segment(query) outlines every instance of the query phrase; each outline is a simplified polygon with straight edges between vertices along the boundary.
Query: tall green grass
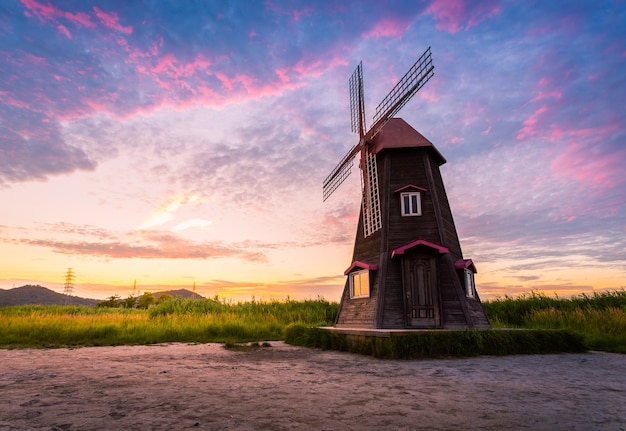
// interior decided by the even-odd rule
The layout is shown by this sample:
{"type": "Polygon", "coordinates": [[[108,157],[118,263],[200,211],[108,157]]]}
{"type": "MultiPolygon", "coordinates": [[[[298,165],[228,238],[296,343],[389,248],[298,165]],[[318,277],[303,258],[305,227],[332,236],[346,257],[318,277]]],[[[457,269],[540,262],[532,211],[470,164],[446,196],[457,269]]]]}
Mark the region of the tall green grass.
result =
{"type": "Polygon", "coordinates": [[[592,349],[623,353],[626,353],[626,290],[610,292],[596,293],[592,295],[584,294],[570,298],[549,297],[543,294],[532,292],[517,298],[507,297],[493,301],[484,301],[483,306],[492,326],[501,328],[506,327],[537,329],[565,329],[574,331],[582,334],[585,342],[592,349]]]}
{"type": "Polygon", "coordinates": [[[302,323],[314,325],[326,325],[332,323],[339,305],[320,299],[313,301],[254,301],[232,304],[210,300],[196,300],[176,298],[157,305],[148,310],[67,306],[17,306],[0,308],[0,347],[40,347],[93,346],[131,344],[146,344],[170,342],[245,342],[283,339],[286,325],[294,323],[302,323]]]}

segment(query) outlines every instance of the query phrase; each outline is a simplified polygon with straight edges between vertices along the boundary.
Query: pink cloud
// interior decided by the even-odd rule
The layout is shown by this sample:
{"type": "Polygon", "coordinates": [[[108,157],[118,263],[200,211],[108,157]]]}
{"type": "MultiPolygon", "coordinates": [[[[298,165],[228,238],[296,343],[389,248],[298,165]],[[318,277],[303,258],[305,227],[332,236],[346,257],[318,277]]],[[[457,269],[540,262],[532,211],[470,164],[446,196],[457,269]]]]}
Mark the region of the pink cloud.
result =
{"type": "Polygon", "coordinates": [[[164,71],[173,67],[177,61],[174,55],[172,54],[166,54],[160,58],[156,66],[152,68],[152,72],[159,73],[164,72],[164,71]]]}
{"type": "Polygon", "coordinates": [[[549,78],[544,76],[545,77],[541,77],[537,85],[537,96],[529,101],[534,102],[543,100],[549,98],[561,99],[562,95],[561,91],[554,89],[550,88],[551,82],[549,78]]]}
{"type": "MultiPolygon", "coordinates": [[[[51,3],[34,0],[23,0],[30,14],[53,24],[56,29],[67,37],[76,37],[75,27],[59,21],[69,17],[76,21],[113,29],[124,33],[113,36],[101,35],[110,39],[115,44],[108,54],[120,64],[128,65],[135,73],[131,75],[132,80],[127,84],[119,82],[116,90],[106,92],[86,86],[86,78],[92,75],[97,76],[99,72],[88,65],[78,68],[69,67],[65,70],[63,65],[46,66],[53,82],[58,83],[53,92],[38,92],[37,106],[59,106],[56,118],[63,121],[91,115],[96,112],[107,112],[118,118],[129,118],[166,106],[176,109],[196,104],[211,106],[222,106],[229,103],[277,95],[304,85],[308,79],[317,77],[339,66],[347,65],[345,57],[337,55],[323,58],[309,57],[276,71],[274,75],[265,78],[253,72],[231,72],[222,64],[231,64],[219,57],[214,58],[198,55],[190,59],[181,58],[178,53],[170,52],[163,53],[163,39],[156,37],[148,48],[139,48],[128,43],[123,36],[132,32],[132,28],[121,25],[117,14],[94,7],[89,14],[68,14],[51,3]],[[127,101],[126,94],[133,89],[125,86],[142,86],[151,90],[143,106],[135,106],[127,101]]],[[[19,60],[24,63],[45,64],[46,60],[24,53],[19,60]]],[[[9,95],[4,101],[17,107],[18,99],[9,95]]]]}
{"type": "Polygon", "coordinates": [[[311,15],[313,8],[310,6],[301,10],[297,10],[291,11],[292,20],[294,23],[298,23],[301,19],[303,17],[311,15]]]}
{"type": "Polygon", "coordinates": [[[497,0],[485,1],[472,4],[464,0],[434,0],[424,12],[432,14],[437,22],[436,28],[453,34],[461,30],[467,30],[479,24],[486,19],[498,14],[500,10],[497,0]]]}
{"type": "Polygon", "coordinates": [[[275,70],[276,74],[282,83],[293,83],[301,80],[305,77],[318,77],[330,70],[340,66],[344,66],[348,64],[348,62],[344,57],[336,56],[329,60],[311,59],[305,59],[298,61],[295,65],[275,70]]]}
{"type": "Polygon", "coordinates": [[[612,124],[601,128],[574,129],[566,132],[559,131],[558,135],[567,141],[565,150],[557,156],[550,166],[554,173],[567,176],[569,178],[574,178],[588,187],[592,186],[597,189],[603,191],[613,188],[624,182],[623,175],[623,166],[621,166],[621,158],[614,153],[608,154],[599,154],[594,150],[599,142],[603,142],[619,129],[619,124],[612,124]]]}
{"type": "Polygon", "coordinates": [[[534,102],[543,100],[549,98],[561,99],[562,95],[561,91],[556,90],[552,90],[547,92],[539,91],[536,97],[532,99],[531,98],[531,102],[534,102]]]}
{"type": "Polygon", "coordinates": [[[98,8],[94,6],[94,11],[96,15],[105,26],[109,28],[117,30],[129,35],[132,34],[133,30],[132,26],[122,26],[119,22],[119,18],[117,13],[113,12],[107,13],[98,8]]]}
{"type": "Polygon", "coordinates": [[[162,56],[158,61],[157,65],[152,68],[152,72],[159,74],[165,74],[175,79],[179,79],[183,77],[188,77],[192,76],[199,71],[207,71],[211,65],[211,61],[201,56],[197,56],[193,61],[186,63],[180,61],[172,54],[169,53],[162,56]]]}
{"type": "Polygon", "coordinates": [[[96,111],[105,112],[106,110],[106,105],[93,100],[87,100],[86,99],[85,104],[91,108],[96,111]]]}
{"type": "Polygon", "coordinates": [[[595,73],[597,74],[592,74],[587,76],[587,80],[591,81],[595,81],[599,79],[602,75],[602,73],[595,73]]]}
{"type": "Polygon", "coordinates": [[[440,81],[435,80],[435,83],[431,80],[428,85],[421,89],[419,93],[419,97],[427,101],[432,103],[440,101],[440,94],[436,91],[440,81]]]}
{"type": "Polygon", "coordinates": [[[225,74],[218,71],[215,75],[222,83],[226,89],[231,90],[233,89],[233,80],[225,74]]]}
{"type": "Polygon", "coordinates": [[[228,78],[222,74],[219,74],[223,77],[221,79],[227,88],[232,89],[234,85],[239,84],[241,89],[245,90],[249,94],[254,94],[258,89],[257,85],[254,84],[258,81],[255,77],[251,75],[241,74],[236,75],[231,78],[228,78]]]}
{"type": "Polygon", "coordinates": [[[68,39],[72,39],[71,33],[69,31],[66,27],[62,25],[58,25],[57,28],[59,31],[60,32],[65,35],[68,39]]]}
{"type": "Polygon", "coordinates": [[[301,61],[290,67],[276,71],[276,78],[263,81],[253,74],[240,73],[233,75],[222,69],[217,69],[221,59],[208,59],[200,55],[186,63],[170,53],[159,56],[155,64],[153,60],[158,54],[158,46],[156,45],[148,52],[133,51],[129,56],[138,74],[146,79],[152,80],[159,87],[170,91],[169,98],[156,100],[150,109],[154,109],[165,104],[174,109],[185,107],[195,104],[218,105],[279,94],[287,90],[296,88],[304,84],[304,77],[317,76],[338,65],[346,65],[346,59],[336,57],[326,62],[318,60],[301,61]],[[222,84],[221,88],[211,83],[209,77],[214,77],[222,84]],[[176,89],[183,89],[182,93],[176,94],[176,89]]]}
{"type": "Polygon", "coordinates": [[[466,125],[479,121],[481,121],[484,119],[484,115],[485,107],[474,101],[466,102],[463,113],[463,124],[466,125]]]}
{"type": "Polygon", "coordinates": [[[23,59],[27,62],[32,65],[41,66],[49,66],[48,61],[46,58],[38,56],[35,55],[24,51],[19,51],[19,53],[23,59]]]}
{"type": "Polygon", "coordinates": [[[309,60],[307,61],[301,60],[297,62],[295,66],[293,66],[292,70],[297,73],[299,78],[305,77],[309,76],[317,78],[327,71],[330,68],[328,63],[320,59],[314,59],[313,61],[309,60]]]}
{"type": "Polygon", "coordinates": [[[81,12],[73,13],[64,11],[55,7],[49,3],[44,5],[34,0],[22,0],[22,4],[33,14],[43,21],[49,21],[56,22],[58,18],[63,18],[68,20],[75,24],[87,27],[93,27],[95,26],[88,14],[81,12]]]}
{"type": "MultiPolygon", "coordinates": [[[[49,3],[45,4],[40,3],[35,0],[22,0],[23,5],[35,16],[41,20],[56,23],[62,19],[67,20],[78,26],[92,28],[97,27],[90,14],[83,12],[78,12],[74,13],[65,11],[56,7],[49,3]]],[[[97,18],[105,27],[119,31],[126,34],[132,34],[133,30],[132,26],[124,26],[120,24],[118,15],[114,12],[106,12],[94,6],[94,14],[97,18]]],[[[58,30],[69,38],[72,38],[66,26],[58,25],[58,30]]]]}
{"type": "Polygon", "coordinates": [[[31,104],[25,101],[16,98],[9,95],[8,94],[7,92],[3,92],[3,103],[7,104],[7,105],[15,107],[34,111],[35,112],[41,112],[39,109],[39,111],[35,108],[31,107],[31,104]]]}
{"type": "Polygon", "coordinates": [[[373,37],[377,39],[383,37],[393,37],[397,38],[401,37],[410,25],[410,21],[406,21],[401,19],[385,18],[376,23],[372,28],[372,29],[366,32],[361,35],[363,37],[373,37]]]}
{"type": "Polygon", "coordinates": [[[539,135],[548,139],[559,139],[562,135],[561,129],[557,126],[553,126],[549,129],[545,128],[540,131],[539,123],[543,115],[549,111],[547,99],[561,100],[563,94],[560,90],[551,88],[551,80],[545,76],[539,79],[535,91],[537,92],[536,96],[530,99],[529,103],[538,102],[543,102],[542,106],[535,110],[533,114],[523,122],[523,126],[518,132],[516,136],[517,140],[522,140],[539,135]]]}
{"type": "Polygon", "coordinates": [[[569,131],[560,131],[561,139],[560,146],[563,150],[555,156],[550,164],[550,171],[555,179],[560,180],[564,184],[571,184],[574,188],[570,194],[572,198],[564,202],[558,211],[557,217],[561,220],[570,220],[575,216],[590,214],[596,214],[602,217],[613,217],[624,205],[623,193],[618,192],[624,188],[623,159],[626,149],[615,152],[604,151],[602,143],[607,141],[620,127],[614,124],[593,129],[576,129],[569,131]]]}
{"type": "Polygon", "coordinates": [[[523,123],[524,127],[519,131],[516,137],[519,141],[529,137],[535,136],[538,132],[535,126],[536,126],[540,116],[547,111],[547,107],[544,105],[535,111],[532,116],[523,123]]]}

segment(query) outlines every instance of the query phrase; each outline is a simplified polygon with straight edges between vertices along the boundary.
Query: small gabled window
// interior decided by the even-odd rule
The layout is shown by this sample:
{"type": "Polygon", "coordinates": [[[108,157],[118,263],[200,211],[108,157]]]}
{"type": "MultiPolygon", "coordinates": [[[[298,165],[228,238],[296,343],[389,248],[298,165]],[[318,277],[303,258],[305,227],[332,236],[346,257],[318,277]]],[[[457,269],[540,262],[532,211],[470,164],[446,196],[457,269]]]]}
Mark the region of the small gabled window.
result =
{"type": "Polygon", "coordinates": [[[466,296],[469,297],[473,298],[476,296],[475,293],[475,285],[474,272],[468,268],[464,269],[464,285],[466,296]]]}
{"type": "Polygon", "coordinates": [[[351,298],[362,298],[369,297],[370,293],[369,270],[366,269],[349,273],[350,295],[351,298]]]}
{"type": "Polygon", "coordinates": [[[421,192],[405,192],[401,194],[401,216],[421,216],[422,212],[421,207],[421,192]]]}

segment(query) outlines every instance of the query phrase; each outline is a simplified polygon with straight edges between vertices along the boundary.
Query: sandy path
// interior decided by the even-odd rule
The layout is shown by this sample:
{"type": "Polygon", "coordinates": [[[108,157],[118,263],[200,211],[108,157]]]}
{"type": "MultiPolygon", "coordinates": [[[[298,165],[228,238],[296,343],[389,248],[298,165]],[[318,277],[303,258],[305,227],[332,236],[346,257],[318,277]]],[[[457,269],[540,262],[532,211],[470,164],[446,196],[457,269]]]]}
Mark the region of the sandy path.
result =
{"type": "Polygon", "coordinates": [[[61,430],[131,429],[146,430],[198,429],[263,430],[382,430],[518,429],[541,430],[626,430],[626,355],[599,353],[409,361],[385,361],[359,355],[295,347],[272,341],[272,347],[251,351],[228,351],[218,344],[189,345],[183,344],[43,350],[0,350],[0,430],[44,429],[61,430]]]}

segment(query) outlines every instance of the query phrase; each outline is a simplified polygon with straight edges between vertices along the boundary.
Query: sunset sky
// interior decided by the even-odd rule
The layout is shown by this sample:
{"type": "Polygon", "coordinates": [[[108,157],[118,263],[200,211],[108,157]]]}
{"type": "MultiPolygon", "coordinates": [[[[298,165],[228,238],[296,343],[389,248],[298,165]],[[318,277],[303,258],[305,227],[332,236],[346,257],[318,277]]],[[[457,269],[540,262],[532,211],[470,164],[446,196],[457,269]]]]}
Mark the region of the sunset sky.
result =
{"type": "Polygon", "coordinates": [[[194,287],[201,296],[243,299],[324,298],[338,302],[345,280],[342,272],[350,265],[360,203],[359,168],[328,201],[322,203],[322,181],[359,137],[350,132],[348,78],[362,59],[368,126],[377,105],[426,48],[431,47],[436,74],[398,115],[429,139],[447,159],[442,172],[465,257],[476,262],[478,292],[484,300],[536,290],[561,296],[626,287],[626,7],[625,1],[283,1],[91,1],[3,0],[0,11],[0,289],[36,283],[62,293],[67,269],[75,271],[73,295],[92,298],[130,295],[135,281],[140,292],[194,287]]]}

